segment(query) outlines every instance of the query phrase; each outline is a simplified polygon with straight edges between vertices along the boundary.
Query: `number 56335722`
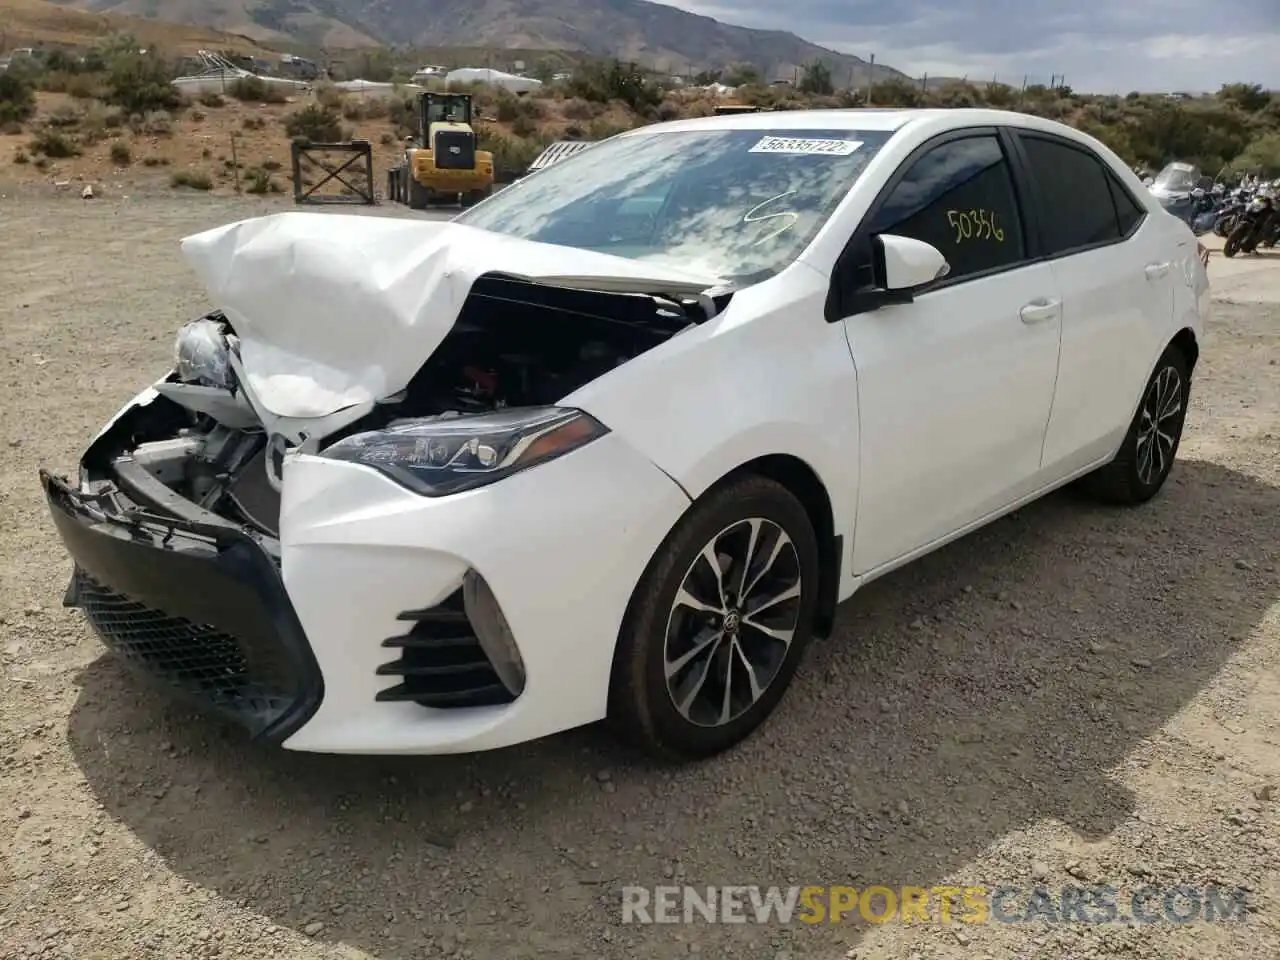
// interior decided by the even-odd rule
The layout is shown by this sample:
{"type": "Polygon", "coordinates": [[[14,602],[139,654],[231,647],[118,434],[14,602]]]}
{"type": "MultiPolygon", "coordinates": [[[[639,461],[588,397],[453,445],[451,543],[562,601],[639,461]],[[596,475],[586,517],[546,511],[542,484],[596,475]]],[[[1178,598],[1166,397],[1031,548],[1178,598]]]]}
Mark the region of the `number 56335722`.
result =
{"type": "Polygon", "coordinates": [[[972,209],[968,210],[949,210],[946,215],[948,222],[956,232],[956,244],[969,240],[994,240],[1001,243],[1004,239],[1005,233],[995,212],[987,209],[972,209]]]}

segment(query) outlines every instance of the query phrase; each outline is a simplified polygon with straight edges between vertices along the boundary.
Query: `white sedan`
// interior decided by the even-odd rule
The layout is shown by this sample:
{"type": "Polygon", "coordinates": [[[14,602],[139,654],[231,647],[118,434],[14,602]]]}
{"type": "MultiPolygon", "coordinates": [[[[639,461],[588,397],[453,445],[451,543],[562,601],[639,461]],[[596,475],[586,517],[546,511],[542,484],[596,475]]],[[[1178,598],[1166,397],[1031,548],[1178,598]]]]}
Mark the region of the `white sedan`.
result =
{"type": "Polygon", "coordinates": [[[439,753],[493,749],[607,718],[626,736],[663,757],[704,758],[740,741],[778,706],[811,638],[830,632],[837,605],[871,580],[1077,478],[1109,501],[1138,505],[1158,493],[1175,460],[1203,330],[1208,282],[1196,239],[1102,143],[1061,124],[1000,111],[826,110],[703,118],[647,127],[602,142],[511,187],[447,223],[289,212],[230,224],[183,240],[183,250],[218,308],[181,329],[172,371],[129,403],[86,449],[77,479],[41,473],[52,515],[76,567],[67,598],[125,661],[288,749],[341,753],[439,753]]]}

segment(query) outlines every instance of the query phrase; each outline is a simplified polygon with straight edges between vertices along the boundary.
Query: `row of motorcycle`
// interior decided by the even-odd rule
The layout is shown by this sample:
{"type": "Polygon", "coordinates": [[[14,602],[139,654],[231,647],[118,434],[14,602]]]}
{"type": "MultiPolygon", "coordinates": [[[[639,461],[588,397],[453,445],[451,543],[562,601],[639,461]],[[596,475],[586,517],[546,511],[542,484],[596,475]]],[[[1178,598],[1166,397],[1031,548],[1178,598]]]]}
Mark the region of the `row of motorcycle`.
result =
{"type": "Polygon", "coordinates": [[[1187,163],[1171,163],[1148,183],[1148,188],[1167,210],[1185,221],[1198,236],[1211,232],[1226,239],[1222,253],[1228,257],[1274,248],[1280,240],[1280,210],[1276,204],[1280,193],[1280,181],[1265,182],[1253,177],[1232,188],[1201,175],[1198,169],[1187,163]]]}

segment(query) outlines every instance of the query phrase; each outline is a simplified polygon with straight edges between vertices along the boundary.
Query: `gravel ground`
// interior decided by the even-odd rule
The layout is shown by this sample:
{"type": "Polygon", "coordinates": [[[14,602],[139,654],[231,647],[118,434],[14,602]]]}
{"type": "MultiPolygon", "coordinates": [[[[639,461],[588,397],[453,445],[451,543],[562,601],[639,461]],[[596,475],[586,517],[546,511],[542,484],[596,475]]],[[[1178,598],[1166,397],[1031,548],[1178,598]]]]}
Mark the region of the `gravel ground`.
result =
{"type": "Polygon", "coordinates": [[[0,349],[7,374],[1,387],[0,550],[0,957],[138,958],[703,957],[732,958],[1240,958],[1280,955],[1280,671],[1280,258],[1211,263],[1220,305],[1205,346],[1180,463],[1159,500],[1138,511],[1110,511],[1057,494],[871,586],[845,607],[833,640],[816,646],[774,722],[728,757],[672,772],[637,763],[594,729],[477,757],[374,759],[297,755],[255,746],[128,678],[60,599],[71,570],[38,495],[37,466],[72,467],[85,441],[131,394],[163,371],[176,325],[205,306],[174,245],[183,234],[263,209],[263,203],[145,198],[122,203],[7,199],[0,228],[0,349]],[[1043,885],[1052,893],[1086,883],[1247,886],[1252,910],[1240,921],[1149,924],[621,924],[620,886],[674,884],[1043,885]]]}

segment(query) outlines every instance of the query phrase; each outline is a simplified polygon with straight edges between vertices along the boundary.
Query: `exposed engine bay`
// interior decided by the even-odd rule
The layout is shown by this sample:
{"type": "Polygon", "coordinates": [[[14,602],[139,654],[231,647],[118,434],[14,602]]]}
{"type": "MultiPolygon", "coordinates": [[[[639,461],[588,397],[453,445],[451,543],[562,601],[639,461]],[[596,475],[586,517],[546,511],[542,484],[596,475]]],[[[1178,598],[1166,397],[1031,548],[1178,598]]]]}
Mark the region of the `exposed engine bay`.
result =
{"type": "MultiPolygon", "coordinates": [[[[566,395],[722,310],[730,293],[713,300],[577,290],[491,274],[478,278],[449,333],[402,391],[349,418],[325,418],[324,435],[308,435],[302,448],[314,453],[350,434],[386,428],[403,422],[487,412],[509,407],[554,405],[566,395]]],[[[122,509],[144,515],[160,513],[206,523],[214,517],[256,532],[273,553],[278,532],[281,469],[289,446],[271,432],[236,372],[237,336],[225,316],[215,311],[189,324],[177,342],[175,371],[155,387],[160,396],[124,415],[91,446],[82,463],[82,488],[117,500],[122,509]]]]}

